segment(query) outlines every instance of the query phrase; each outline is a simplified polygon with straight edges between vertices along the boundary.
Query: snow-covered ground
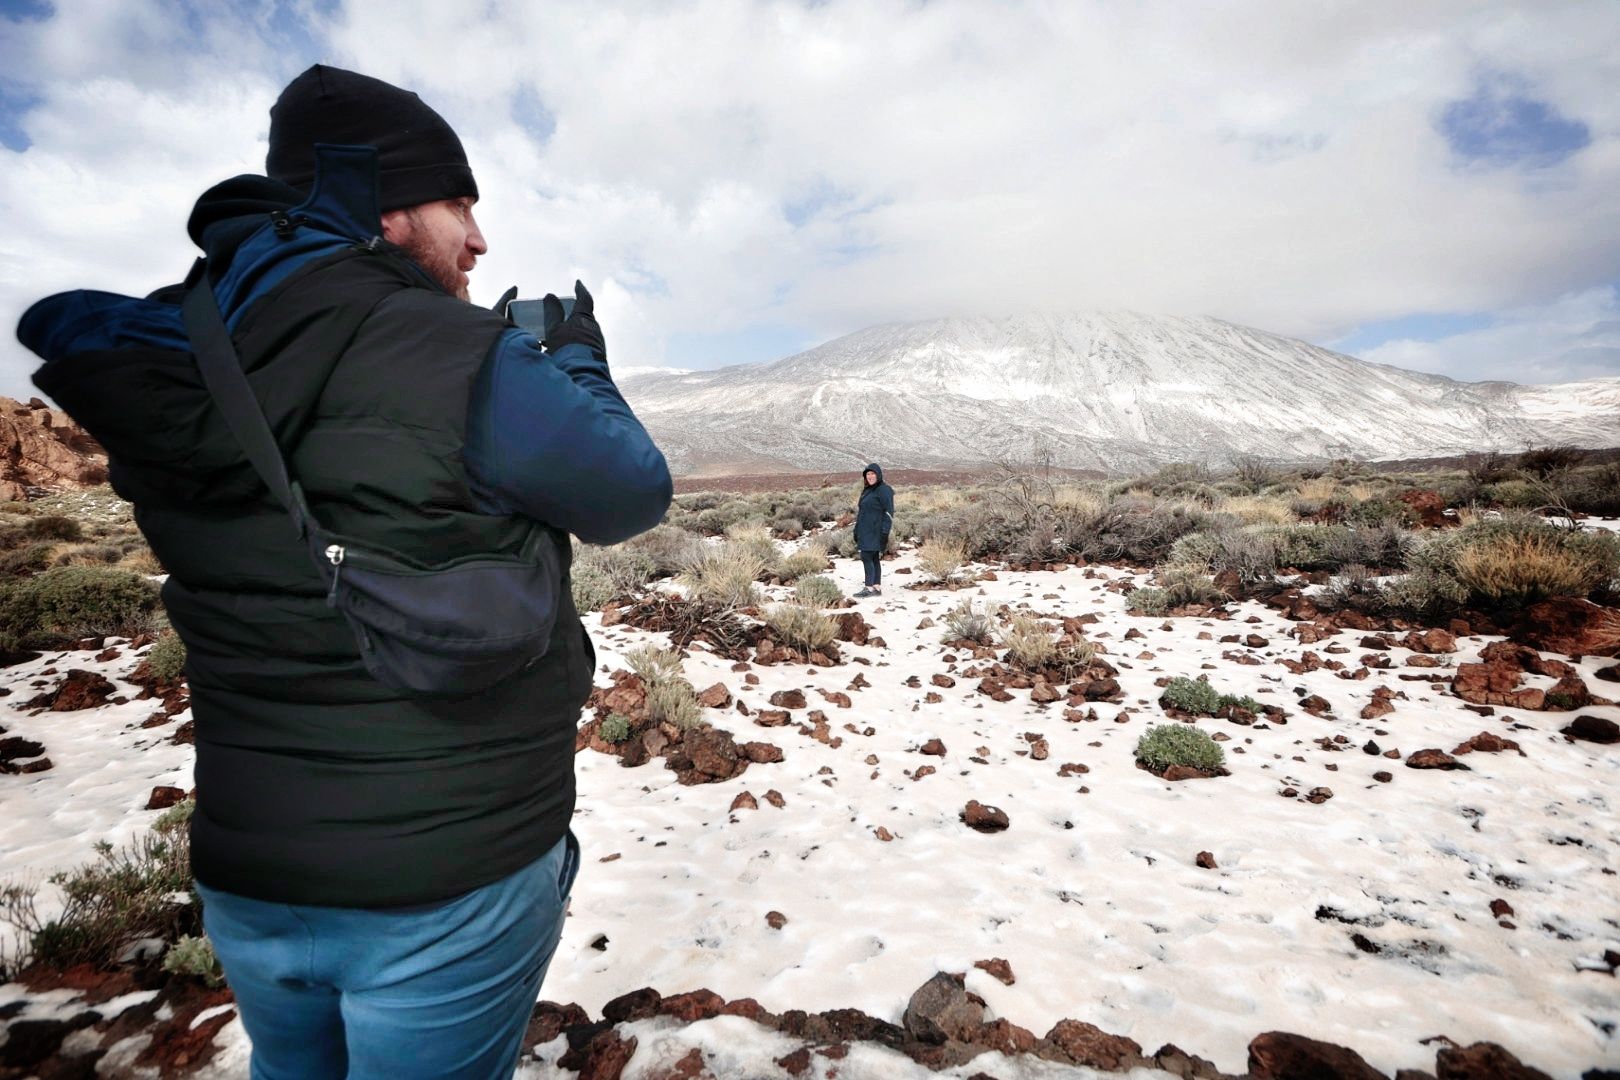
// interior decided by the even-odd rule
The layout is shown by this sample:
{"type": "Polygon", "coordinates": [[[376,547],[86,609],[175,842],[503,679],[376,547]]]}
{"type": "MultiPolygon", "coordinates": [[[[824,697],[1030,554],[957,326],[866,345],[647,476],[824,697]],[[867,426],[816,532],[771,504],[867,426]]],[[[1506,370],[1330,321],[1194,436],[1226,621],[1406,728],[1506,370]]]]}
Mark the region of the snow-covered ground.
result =
{"type": "MultiPolygon", "coordinates": [[[[997,1014],[1038,1033],[1069,1016],[1156,1048],[1168,1041],[1241,1074],[1249,1040],[1261,1031],[1288,1030],[1355,1048],[1381,1071],[1434,1067],[1434,1036],[1494,1041],[1561,1079],[1620,1062],[1620,989],[1600,958],[1620,946],[1620,751],[1559,736],[1572,713],[1468,712],[1443,684],[1400,680],[1399,675],[1445,674],[1491,640],[1465,637],[1438,669],[1396,665],[1355,682],[1326,669],[1295,676],[1274,661],[1311,650],[1355,668],[1363,652],[1356,632],[1301,646],[1274,612],[1246,602],[1228,620],[1131,617],[1106,583],[1127,571],[1008,573],[959,591],[908,590],[911,554],[885,565],[886,594],[858,606],[887,647],[842,645],[844,664],[810,673],[803,665],[752,667],[758,686],[697,645],[685,673],[699,690],[719,681],[755,710],[776,690],[801,690],[829,719],[838,747],[725,710],[708,717],[738,736],[781,745],[786,759],[720,784],[681,787],[660,760],[633,770],[590,750],[579,754],[576,831],[586,852],[565,934],[541,996],[598,1012],[606,1000],[645,985],[670,994],[706,987],[729,999],[752,997],[773,1012],[853,1007],[897,1023],[911,992],[938,970],[961,972],[997,1014]],[[940,644],[944,612],[967,599],[1100,620],[1086,629],[1118,669],[1125,703],[1096,705],[1096,721],[1065,721],[1065,703],[992,702],[940,644]],[[1132,747],[1149,725],[1164,721],[1155,679],[1206,674],[1220,690],[1283,706],[1287,725],[1243,727],[1205,718],[1200,728],[1227,733],[1229,777],[1169,783],[1133,767],[1132,747]],[[1468,772],[1419,771],[1361,749],[1450,749],[1483,730],[1519,741],[1525,753],[1467,754],[1468,772]],[[958,820],[970,798],[1005,810],[1010,829],[981,835],[958,820]],[[1396,691],[1395,712],[1372,721],[1357,718],[1377,685],[1396,691]],[[1017,978],[1009,987],[972,965],[1003,957],[1017,978]],[[1301,691],[1330,701],[1333,718],[1316,718],[1297,707],[1301,691]],[[1278,797],[1288,787],[1333,790],[1325,803],[1278,797]],[[1256,649],[1218,641],[1231,633],[1268,639],[1256,649]],[[1490,912],[1494,899],[1512,905],[1511,930],[1490,912]],[[847,692],[854,707],[838,708],[815,691],[847,692]],[[946,745],[943,759],[916,752],[933,737],[946,745]],[[1051,746],[1045,761],[1030,755],[1032,734],[1051,746]],[[1337,734],[1349,741],[1332,753],[1314,742],[1337,734]],[[728,810],[745,789],[761,808],[728,810]],[[1067,762],[1090,770],[1060,777],[1067,762]],[[1218,868],[1194,865],[1207,850],[1218,868]]],[[[139,729],[154,702],[29,717],[17,707],[46,666],[128,673],[133,655],[97,665],[83,652],[6,669],[0,726],[45,743],[55,769],[0,779],[0,856],[7,876],[45,873],[91,857],[94,841],[126,839],[157,816],[142,809],[152,785],[188,786],[190,748],[166,743],[175,726],[139,729]]],[[[702,1046],[717,1076],[786,1076],[773,1061],[797,1044],[735,1017],[677,1028],[671,1020],[640,1021],[632,1079],[702,1046]]],[[[961,1069],[934,1075],[894,1053],[859,1047],[839,1065],[845,1077],[1084,1075],[1040,1062],[983,1056],[961,1069]]],[[[626,649],[659,636],[590,618],[604,683],[626,649]]],[[[245,1041],[233,1021],[210,1075],[245,1076],[245,1041]]],[[[557,1078],[561,1039],[519,1072],[530,1080],[557,1078]]],[[[859,564],[839,559],[836,573],[851,592],[859,585],[859,564]]],[[[1590,676],[1610,660],[1577,663],[1596,694],[1613,690],[1590,676]]],[[[1582,710],[1620,721],[1620,707],[1582,710]]]]}

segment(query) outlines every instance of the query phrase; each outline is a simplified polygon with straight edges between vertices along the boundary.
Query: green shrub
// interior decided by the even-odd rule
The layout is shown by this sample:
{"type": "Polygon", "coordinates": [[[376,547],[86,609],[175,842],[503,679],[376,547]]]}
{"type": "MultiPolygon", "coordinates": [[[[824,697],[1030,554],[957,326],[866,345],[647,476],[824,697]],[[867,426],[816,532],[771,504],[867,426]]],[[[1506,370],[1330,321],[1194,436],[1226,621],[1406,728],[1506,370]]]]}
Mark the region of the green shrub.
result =
{"type": "Polygon", "coordinates": [[[1432,621],[1456,612],[1468,598],[1468,590],[1451,576],[1425,569],[1421,569],[1384,583],[1379,590],[1384,610],[1424,621],[1432,621]]]}
{"type": "Polygon", "coordinates": [[[106,966],[115,963],[133,941],[152,936],[172,942],[200,927],[196,905],[175,898],[190,893],[189,835],[185,828],[172,828],[142,835],[121,851],[104,842],[96,845],[97,860],[51,876],[49,881],[62,892],[63,906],[60,915],[50,920],[40,920],[35,903],[36,891],[32,886],[12,884],[0,890],[0,917],[26,938],[25,956],[17,958],[17,964],[30,960],[61,969],[84,963],[106,966]]]}
{"type": "Polygon", "coordinates": [[[198,978],[211,987],[224,986],[225,979],[224,972],[210,940],[204,935],[197,936],[183,935],[168,949],[163,958],[163,970],[173,974],[198,978]]]}
{"type": "Polygon", "coordinates": [[[1090,561],[1103,561],[1120,559],[1140,565],[1158,564],[1167,557],[1176,541],[1187,534],[1217,523],[1219,519],[1206,510],[1179,503],[1167,503],[1138,495],[1123,495],[1111,502],[1072,543],[1071,548],[1090,561]]]}
{"type": "MultiPolygon", "coordinates": [[[[658,563],[647,551],[623,545],[606,547],[581,545],[574,554],[573,567],[576,572],[587,568],[599,572],[608,582],[611,593],[610,600],[639,593],[657,573],[658,563]]],[[[605,600],[593,606],[593,610],[605,604],[605,600]]]]}
{"type": "Polygon", "coordinates": [[[832,618],[803,603],[788,602],[773,605],[765,612],[764,620],[779,640],[791,647],[805,653],[824,650],[836,640],[838,625],[832,618]]]}
{"type": "Polygon", "coordinates": [[[599,734],[604,741],[613,744],[619,744],[625,741],[630,737],[632,726],[629,718],[619,713],[612,713],[603,720],[599,728],[599,734]]]}
{"type": "Polygon", "coordinates": [[[1127,612],[1144,616],[1157,617],[1166,614],[1172,607],[1170,593],[1165,589],[1153,587],[1138,587],[1127,594],[1125,600],[1127,612]]]}
{"type": "Polygon", "coordinates": [[[1165,704],[1196,715],[1213,715],[1221,708],[1221,695],[1218,690],[1205,680],[1182,677],[1171,678],[1164,690],[1160,700],[1165,704]]]}
{"type": "Polygon", "coordinates": [[[1431,538],[1411,556],[1412,568],[1434,578],[1451,580],[1453,587],[1437,586],[1443,592],[1461,590],[1465,604],[1514,607],[1557,596],[1585,596],[1620,576],[1620,539],[1609,533],[1572,532],[1529,517],[1505,517],[1495,520],[1477,521],[1431,538]]]}
{"type": "Polygon", "coordinates": [[[1557,491],[1565,506],[1576,512],[1606,516],[1620,516],[1620,460],[1559,478],[1557,482],[1557,491]]]}
{"type": "Polygon", "coordinates": [[[56,647],[90,636],[134,636],[153,628],[159,604],[159,587],[140,575],[112,568],[77,566],[48,570],[34,577],[0,584],[0,637],[35,647],[56,647]]]}
{"type": "Polygon", "coordinates": [[[587,564],[573,567],[570,572],[571,592],[576,611],[586,613],[600,610],[613,600],[617,592],[614,581],[604,568],[587,564]]]}
{"type": "Polygon", "coordinates": [[[173,682],[183,675],[187,653],[185,644],[176,633],[171,631],[160,635],[146,654],[146,660],[152,676],[162,682],[173,682]]]}
{"type": "Polygon", "coordinates": [[[687,588],[689,597],[695,600],[733,607],[753,606],[758,600],[757,578],[765,572],[765,566],[748,546],[725,542],[720,544],[705,544],[698,555],[683,571],[679,581],[687,588]]]}
{"type": "Polygon", "coordinates": [[[1158,572],[1161,587],[1165,590],[1171,608],[1193,605],[1219,607],[1230,599],[1209,577],[1193,568],[1184,566],[1170,566],[1158,572]]]}
{"type": "Polygon", "coordinates": [[[32,540],[67,541],[81,541],[84,537],[84,529],[78,520],[61,514],[48,514],[34,517],[23,526],[21,531],[26,538],[32,540]]]}
{"type": "Polygon", "coordinates": [[[965,640],[983,643],[989,641],[994,630],[996,609],[987,604],[980,606],[970,599],[964,599],[943,616],[945,628],[944,641],[965,640]]]}
{"type": "Polygon", "coordinates": [[[680,572],[699,554],[703,546],[702,540],[691,532],[671,524],[660,525],[624,543],[621,547],[641,554],[652,561],[653,571],[650,577],[670,577],[680,572]]]}
{"type": "Polygon", "coordinates": [[[1219,769],[1224,763],[1224,751],[1209,735],[1191,726],[1182,724],[1151,726],[1140,738],[1134,750],[1136,759],[1152,772],[1161,773],[1174,764],[1209,771],[1219,769]]]}
{"type": "Polygon", "coordinates": [[[824,575],[810,574],[798,578],[795,582],[795,595],[799,601],[813,607],[825,608],[843,598],[842,591],[836,582],[824,575]]]}
{"type": "Polygon", "coordinates": [[[1492,505],[1508,509],[1535,509],[1547,503],[1549,491],[1542,486],[1522,479],[1509,479],[1483,486],[1480,493],[1483,500],[1492,505]]]}
{"type": "Polygon", "coordinates": [[[824,570],[828,567],[828,560],[824,550],[817,546],[809,546],[783,557],[778,565],[778,572],[784,580],[796,580],[824,570]]]}
{"type": "Polygon", "coordinates": [[[655,723],[667,723],[681,730],[689,730],[701,725],[701,707],[694,688],[685,678],[676,677],[650,685],[647,690],[646,703],[649,718],[655,723]]]}
{"type": "Polygon", "coordinates": [[[55,550],[55,544],[48,542],[35,542],[0,554],[0,576],[16,576],[37,573],[50,567],[55,550]]]}

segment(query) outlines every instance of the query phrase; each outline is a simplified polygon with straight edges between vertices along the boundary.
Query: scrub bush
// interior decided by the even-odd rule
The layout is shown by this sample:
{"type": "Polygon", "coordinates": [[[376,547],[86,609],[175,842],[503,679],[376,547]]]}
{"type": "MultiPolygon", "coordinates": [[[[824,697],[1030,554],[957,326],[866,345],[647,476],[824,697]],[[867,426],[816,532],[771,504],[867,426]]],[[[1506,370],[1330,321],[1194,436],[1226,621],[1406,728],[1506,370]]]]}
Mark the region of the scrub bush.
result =
{"type": "Polygon", "coordinates": [[[185,644],[177,634],[171,631],[160,635],[146,654],[146,662],[153,677],[163,682],[171,682],[180,678],[183,674],[187,653],[185,644]]]}
{"type": "Polygon", "coordinates": [[[1216,770],[1224,764],[1224,753],[1221,747],[1202,731],[1184,724],[1152,726],[1139,739],[1134,752],[1136,759],[1152,772],[1161,773],[1174,764],[1209,771],[1216,770]]]}
{"type": "Polygon", "coordinates": [[[1020,613],[1014,615],[1001,633],[1002,644],[1008,651],[1009,661],[1030,671],[1055,668],[1067,679],[1081,672],[1095,657],[1095,645],[1086,641],[1075,642],[1057,639],[1046,624],[1031,615],[1020,613]]]}
{"type": "Polygon", "coordinates": [[[772,570],[781,559],[781,551],[773,539],[769,529],[762,525],[748,524],[733,526],[727,529],[728,545],[746,552],[753,557],[762,565],[762,572],[772,570]]]}
{"type": "Polygon", "coordinates": [[[1159,699],[1163,705],[1197,715],[1215,715],[1225,708],[1238,707],[1257,713],[1264,707],[1252,697],[1222,694],[1205,680],[1182,677],[1171,678],[1159,699]]]}
{"type": "Polygon", "coordinates": [[[1169,593],[1165,589],[1153,587],[1138,587],[1126,595],[1125,600],[1127,613],[1153,617],[1161,616],[1167,613],[1172,607],[1169,593]]]}
{"type": "Polygon", "coordinates": [[[918,552],[918,567],[926,581],[947,583],[966,560],[966,545],[960,540],[950,541],[939,539],[924,541],[918,552]]]}
{"type": "Polygon", "coordinates": [[[706,544],[679,577],[692,599],[734,607],[753,606],[758,600],[757,578],[765,572],[765,566],[747,546],[726,542],[721,544],[706,544]]]}
{"type": "Polygon", "coordinates": [[[701,707],[694,688],[684,678],[676,677],[649,686],[646,701],[649,718],[655,723],[667,723],[681,730],[689,730],[701,725],[701,707]]]}
{"type": "Polygon", "coordinates": [[[778,573],[786,580],[797,580],[806,576],[818,573],[828,568],[828,560],[824,549],[819,546],[808,546],[783,557],[778,565],[778,573]]]}
{"type": "Polygon", "coordinates": [[[626,651],[623,657],[626,667],[642,681],[647,688],[681,677],[682,663],[676,652],[653,645],[643,645],[626,651]]]}
{"type": "Polygon", "coordinates": [[[833,619],[804,603],[787,602],[773,605],[765,612],[764,620],[779,640],[793,648],[805,653],[827,649],[836,640],[837,624],[833,619]]]}
{"type": "Polygon", "coordinates": [[[988,642],[995,627],[995,610],[987,604],[982,607],[969,600],[964,600],[943,616],[946,631],[943,639],[949,641],[963,639],[976,642],[988,642]]]}
{"type": "Polygon", "coordinates": [[[1620,539],[1606,533],[1575,532],[1551,526],[1537,518],[1506,518],[1474,522],[1431,539],[1412,555],[1413,570],[1456,583],[1450,592],[1461,591],[1464,603],[1485,606],[1517,607],[1555,596],[1584,596],[1620,577],[1620,539]]]}
{"type": "Polygon", "coordinates": [[[703,547],[702,539],[692,533],[675,525],[665,523],[620,545],[621,549],[636,552],[650,560],[653,566],[652,578],[670,577],[678,573],[696,557],[703,547]]]}
{"type": "Polygon", "coordinates": [[[10,641],[33,647],[49,648],[69,644],[79,639],[94,636],[134,636],[155,627],[159,605],[159,588],[141,575],[106,567],[75,566],[48,570],[34,577],[0,584],[0,641],[10,641]]]}
{"type": "Polygon", "coordinates": [[[192,886],[186,818],[164,815],[154,825],[154,829],[120,851],[104,841],[96,845],[97,860],[53,875],[48,881],[63,893],[62,913],[51,921],[38,918],[35,886],[11,884],[0,890],[0,917],[25,938],[24,955],[12,959],[14,968],[33,961],[61,969],[85,963],[101,966],[114,965],[132,942],[152,936],[170,942],[201,929],[197,905],[175,897],[188,895],[192,886]]]}
{"type": "Polygon", "coordinates": [[[601,567],[587,564],[573,566],[570,573],[571,593],[576,611],[586,613],[600,610],[616,596],[615,585],[610,575],[601,567]]]}
{"type": "Polygon", "coordinates": [[[797,579],[795,583],[795,595],[800,602],[813,607],[824,608],[843,598],[843,594],[836,582],[826,576],[815,574],[808,574],[797,579]]]}

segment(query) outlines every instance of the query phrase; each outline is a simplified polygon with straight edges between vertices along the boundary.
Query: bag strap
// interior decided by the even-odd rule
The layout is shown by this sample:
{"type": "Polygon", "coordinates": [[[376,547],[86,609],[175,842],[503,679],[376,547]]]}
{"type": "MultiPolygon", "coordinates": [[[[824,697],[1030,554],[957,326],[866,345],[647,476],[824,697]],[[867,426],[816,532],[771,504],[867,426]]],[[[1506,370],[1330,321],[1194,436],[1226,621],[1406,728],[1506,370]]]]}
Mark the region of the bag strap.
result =
{"type": "Polygon", "coordinates": [[[241,365],[206,274],[206,261],[199,259],[187,279],[191,283],[181,305],[183,320],[206,387],[256,472],[292,517],[299,536],[306,535],[310,522],[316,524],[299,487],[290,477],[284,457],[241,365]]]}

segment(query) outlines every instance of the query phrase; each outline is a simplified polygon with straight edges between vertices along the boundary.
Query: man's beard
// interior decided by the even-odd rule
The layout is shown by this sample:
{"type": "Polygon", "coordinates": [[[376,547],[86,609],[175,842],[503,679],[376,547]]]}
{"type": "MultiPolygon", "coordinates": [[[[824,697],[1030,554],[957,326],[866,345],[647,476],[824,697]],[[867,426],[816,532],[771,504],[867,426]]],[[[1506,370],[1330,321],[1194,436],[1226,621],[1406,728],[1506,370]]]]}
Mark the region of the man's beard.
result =
{"type": "Polygon", "coordinates": [[[453,296],[465,301],[471,300],[460,269],[454,258],[445,258],[437,254],[432,248],[428,231],[413,209],[406,214],[412,228],[398,245],[427,275],[453,296]]]}

